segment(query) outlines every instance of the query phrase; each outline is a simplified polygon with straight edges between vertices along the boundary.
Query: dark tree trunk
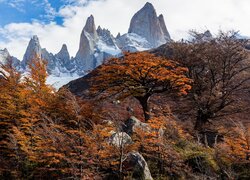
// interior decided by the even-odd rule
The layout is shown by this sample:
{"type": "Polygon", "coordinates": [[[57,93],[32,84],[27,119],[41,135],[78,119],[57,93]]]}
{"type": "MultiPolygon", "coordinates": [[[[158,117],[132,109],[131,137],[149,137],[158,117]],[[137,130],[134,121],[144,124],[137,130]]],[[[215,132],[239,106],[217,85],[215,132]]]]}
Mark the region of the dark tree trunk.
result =
{"type": "Polygon", "coordinates": [[[150,113],[150,108],[148,103],[149,99],[150,96],[146,95],[148,96],[136,97],[136,98],[140,103],[142,107],[144,115],[145,121],[146,122],[151,118],[150,113]]]}
{"type": "Polygon", "coordinates": [[[197,111],[197,115],[194,129],[199,131],[203,130],[204,125],[208,122],[209,116],[209,114],[200,109],[197,111]]]}

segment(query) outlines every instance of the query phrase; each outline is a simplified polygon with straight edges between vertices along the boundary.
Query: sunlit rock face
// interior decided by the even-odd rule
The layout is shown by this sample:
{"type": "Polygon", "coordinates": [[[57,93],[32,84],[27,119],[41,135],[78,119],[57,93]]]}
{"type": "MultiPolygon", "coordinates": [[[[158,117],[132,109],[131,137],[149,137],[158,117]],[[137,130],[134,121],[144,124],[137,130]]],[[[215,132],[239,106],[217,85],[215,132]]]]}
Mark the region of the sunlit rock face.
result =
{"type": "Polygon", "coordinates": [[[164,20],[163,16],[161,14],[158,18],[156,11],[151,3],[146,3],[144,7],[137,12],[133,17],[130,23],[130,27],[129,28],[128,33],[133,33],[138,35],[144,38],[150,43],[151,47],[157,47],[165,43],[170,40],[170,36],[167,30],[164,20]]]}

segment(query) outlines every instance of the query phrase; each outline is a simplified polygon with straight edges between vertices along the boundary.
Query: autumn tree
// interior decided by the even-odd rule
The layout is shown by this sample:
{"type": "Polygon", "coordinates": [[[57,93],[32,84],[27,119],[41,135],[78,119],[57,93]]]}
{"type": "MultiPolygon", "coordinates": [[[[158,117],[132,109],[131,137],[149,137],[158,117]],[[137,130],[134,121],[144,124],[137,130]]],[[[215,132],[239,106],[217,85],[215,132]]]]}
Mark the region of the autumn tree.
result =
{"type": "Polygon", "coordinates": [[[145,119],[147,122],[150,118],[149,100],[152,95],[158,93],[168,93],[187,94],[187,91],[192,87],[188,84],[192,81],[184,75],[188,70],[182,67],[177,63],[173,61],[159,57],[157,57],[149,53],[145,52],[139,52],[135,53],[125,53],[122,58],[113,58],[106,62],[100,67],[97,70],[95,76],[91,79],[93,84],[91,91],[104,97],[114,96],[119,99],[120,98],[125,98],[131,96],[137,99],[142,107],[144,114],[145,119]]]}
{"type": "Polygon", "coordinates": [[[0,90],[1,108],[0,106],[1,142],[1,150],[6,151],[1,153],[2,162],[8,165],[4,168],[12,173],[11,177],[17,177],[17,176],[25,178],[27,174],[27,169],[37,163],[38,157],[39,156],[37,152],[42,149],[41,143],[42,139],[37,132],[38,127],[43,123],[41,115],[46,112],[50,100],[53,95],[51,89],[45,84],[47,75],[45,63],[39,59],[34,59],[30,65],[30,74],[23,78],[20,73],[14,68],[11,61],[1,65],[1,77],[0,81],[1,86],[0,90]],[[17,168],[10,169],[6,168],[10,165],[17,168]]]}
{"type": "Polygon", "coordinates": [[[23,83],[24,89],[21,91],[25,98],[25,108],[27,112],[24,118],[20,119],[20,123],[18,129],[24,134],[25,138],[16,137],[19,143],[20,147],[27,150],[26,152],[28,156],[30,161],[36,161],[36,155],[35,151],[40,149],[39,143],[41,139],[36,133],[36,129],[43,123],[41,114],[46,113],[46,109],[52,96],[52,90],[46,84],[47,73],[46,68],[46,63],[38,57],[33,59],[29,65],[29,74],[24,77],[23,83]]]}
{"type": "Polygon", "coordinates": [[[23,87],[21,83],[21,75],[13,66],[12,59],[10,58],[5,62],[0,65],[0,161],[2,162],[0,166],[0,174],[4,173],[12,174],[12,176],[17,176],[18,163],[14,164],[18,159],[20,154],[15,151],[15,148],[10,147],[11,141],[10,136],[13,132],[13,128],[19,124],[19,120],[25,116],[25,111],[22,110],[25,104],[22,94],[23,87]],[[8,167],[12,166],[13,168],[12,170],[8,167]]]}
{"type": "Polygon", "coordinates": [[[228,153],[234,161],[239,160],[250,160],[250,127],[245,124],[241,122],[232,121],[233,124],[228,129],[224,129],[225,138],[225,142],[226,148],[224,149],[228,149],[228,153]]]}
{"type": "Polygon", "coordinates": [[[249,82],[250,78],[249,73],[249,63],[247,63],[247,56],[245,46],[245,41],[237,39],[237,33],[233,32],[229,32],[225,33],[221,32],[215,37],[211,37],[201,38],[200,33],[193,32],[193,39],[189,41],[176,42],[171,44],[166,47],[162,47],[158,54],[175,59],[183,66],[188,68],[189,70],[185,75],[193,80],[192,88],[189,94],[189,102],[187,110],[196,116],[195,125],[195,129],[200,130],[210,121],[220,117],[229,115],[240,112],[247,109],[242,104],[242,99],[238,97],[240,96],[244,98],[247,92],[247,88],[246,86],[249,82]]]}

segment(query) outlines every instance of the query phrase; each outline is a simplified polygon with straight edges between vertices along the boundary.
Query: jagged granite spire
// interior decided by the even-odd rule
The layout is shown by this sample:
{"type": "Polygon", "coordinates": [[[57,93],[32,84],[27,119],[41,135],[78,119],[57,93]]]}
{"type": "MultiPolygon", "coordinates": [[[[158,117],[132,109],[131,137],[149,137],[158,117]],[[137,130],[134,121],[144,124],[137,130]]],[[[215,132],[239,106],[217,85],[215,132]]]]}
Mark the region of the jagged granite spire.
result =
{"type": "Polygon", "coordinates": [[[63,44],[61,49],[56,55],[55,53],[55,57],[57,60],[57,65],[59,69],[63,72],[67,71],[71,71],[74,67],[73,61],[71,60],[70,55],[68,51],[67,45],[65,44],[63,44]]]}
{"type": "Polygon", "coordinates": [[[36,58],[39,58],[39,60],[45,60],[47,63],[47,70],[50,75],[52,72],[56,67],[56,60],[53,54],[48,52],[46,49],[41,47],[38,36],[36,35],[34,35],[29,42],[28,46],[24,55],[23,60],[21,63],[23,69],[27,69],[26,68],[31,61],[36,58]]]}
{"type": "Polygon", "coordinates": [[[167,29],[164,18],[162,14],[160,14],[158,18],[158,19],[160,23],[161,28],[165,38],[167,41],[171,40],[170,35],[167,29]]]}
{"type": "Polygon", "coordinates": [[[82,66],[82,70],[86,70],[93,69],[95,65],[93,61],[94,57],[94,51],[96,42],[98,39],[98,37],[95,24],[93,15],[91,15],[87,20],[85,25],[82,31],[80,38],[80,42],[79,49],[76,55],[75,59],[76,63],[78,66],[82,66]]]}
{"type": "Polygon", "coordinates": [[[61,50],[55,55],[61,62],[63,64],[67,63],[70,59],[70,55],[68,51],[67,45],[65,44],[63,44],[61,50]]]}
{"type": "Polygon", "coordinates": [[[85,26],[83,30],[90,34],[94,39],[97,39],[97,33],[95,24],[93,15],[90,15],[87,19],[85,26]]]}
{"type": "Polygon", "coordinates": [[[135,14],[131,20],[130,25],[128,32],[129,33],[134,33],[146,39],[152,46],[152,47],[156,47],[162,44],[166,43],[166,41],[170,39],[163,17],[161,15],[158,19],[156,12],[156,11],[151,3],[147,2],[142,9],[141,9],[135,14]]]}
{"type": "Polygon", "coordinates": [[[116,37],[117,40],[119,37],[120,39],[121,35],[119,31],[116,37]]]}
{"type": "Polygon", "coordinates": [[[42,50],[41,46],[40,45],[39,39],[38,39],[37,35],[34,35],[29,42],[28,46],[24,55],[22,63],[23,67],[25,68],[32,59],[37,58],[35,57],[41,58],[42,50]]]}
{"type": "Polygon", "coordinates": [[[99,39],[101,39],[105,44],[109,46],[114,46],[115,48],[116,44],[115,46],[115,41],[113,36],[109,30],[104,28],[102,28],[99,26],[98,25],[97,32],[99,39]]]}

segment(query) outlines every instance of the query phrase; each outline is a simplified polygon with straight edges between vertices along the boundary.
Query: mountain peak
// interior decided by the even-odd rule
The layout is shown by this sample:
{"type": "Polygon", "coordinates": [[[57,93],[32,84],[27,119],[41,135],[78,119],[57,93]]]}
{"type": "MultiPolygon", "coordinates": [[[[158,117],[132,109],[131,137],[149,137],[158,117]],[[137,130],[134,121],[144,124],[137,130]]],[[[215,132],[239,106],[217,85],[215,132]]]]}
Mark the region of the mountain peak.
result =
{"type": "Polygon", "coordinates": [[[39,39],[37,35],[34,35],[30,40],[27,48],[23,58],[22,64],[24,67],[25,68],[31,60],[37,57],[41,57],[42,50],[40,44],[39,39]]]}
{"type": "Polygon", "coordinates": [[[159,22],[163,33],[165,38],[167,41],[171,40],[170,35],[167,29],[164,18],[162,14],[161,13],[158,17],[159,22]]]}
{"type": "Polygon", "coordinates": [[[119,31],[116,37],[117,40],[119,37],[120,39],[121,35],[119,31]]]}
{"type": "Polygon", "coordinates": [[[102,29],[100,25],[97,27],[97,31],[101,31],[102,29]]]}
{"type": "Polygon", "coordinates": [[[153,5],[151,3],[147,2],[142,9],[155,10],[153,5]]]}
{"type": "Polygon", "coordinates": [[[96,28],[94,20],[94,16],[92,15],[90,15],[87,19],[85,26],[84,26],[83,30],[90,34],[94,37],[97,37],[96,28]]]}
{"type": "Polygon", "coordinates": [[[69,59],[70,58],[67,46],[66,44],[63,44],[61,49],[58,53],[57,55],[61,55],[69,57],[67,58],[69,59]]]}
{"type": "Polygon", "coordinates": [[[98,35],[97,33],[93,15],[90,15],[87,19],[86,23],[83,29],[80,37],[80,41],[79,48],[76,55],[75,59],[78,66],[82,66],[83,68],[81,69],[88,69],[93,68],[94,64],[92,61],[94,54],[96,42],[98,41],[98,35]]]}
{"type": "Polygon", "coordinates": [[[67,46],[66,44],[63,44],[61,50],[59,51],[68,51],[67,46]]]}
{"type": "Polygon", "coordinates": [[[4,48],[3,51],[8,52],[7,48],[4,48]]]}
{"type": "Polygon", "coordinates": [[[62,66],[67,67],[67,66],[70,62],[70,56],[68,51],[67,46],[66,44],[63,44],[61,49],[55,56],[59,61],[62,66]]]}
{"type": "Polygon", "coordinates": [[[31,40],[38,41],[39,41],[39,39],[37,35],[33,35],[33,38],[32,36],[31,40]]]}
{"type": "Polygon", "coordinates": [[[128,33],[134,33],[146,39],[152,46],[152,47],[156,47],[165,43],[166,43],[166,41],[170,40],[170,37],[167,31],[163,16],[161,14],[158,18],[156,11],[151,3],[146,3],[143,8],[142,8],[132,17],[128,33]]]}

